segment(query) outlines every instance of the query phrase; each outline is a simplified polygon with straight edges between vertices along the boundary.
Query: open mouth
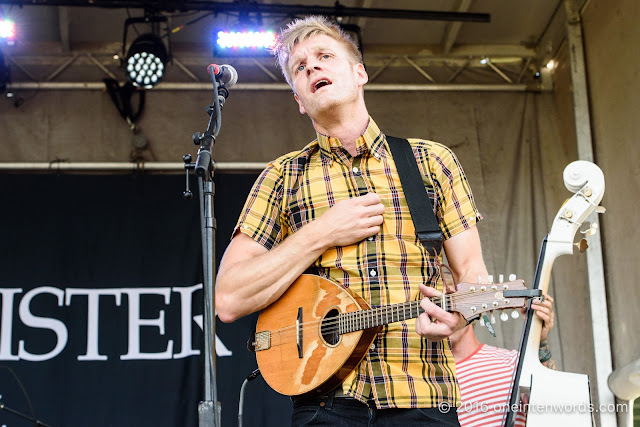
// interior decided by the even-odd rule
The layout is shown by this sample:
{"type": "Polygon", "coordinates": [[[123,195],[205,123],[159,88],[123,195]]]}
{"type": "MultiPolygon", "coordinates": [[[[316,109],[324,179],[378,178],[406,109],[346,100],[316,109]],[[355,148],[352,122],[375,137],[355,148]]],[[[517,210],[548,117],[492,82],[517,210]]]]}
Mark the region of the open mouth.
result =
{"type": "Polygon", "coordinates": [[[312,92],[314,93],[321,88],[325,86],[331,85],[331,82],[326,79],[321,79],[323,80],[320,80],[313,85],[313,90],[312,92]]]}

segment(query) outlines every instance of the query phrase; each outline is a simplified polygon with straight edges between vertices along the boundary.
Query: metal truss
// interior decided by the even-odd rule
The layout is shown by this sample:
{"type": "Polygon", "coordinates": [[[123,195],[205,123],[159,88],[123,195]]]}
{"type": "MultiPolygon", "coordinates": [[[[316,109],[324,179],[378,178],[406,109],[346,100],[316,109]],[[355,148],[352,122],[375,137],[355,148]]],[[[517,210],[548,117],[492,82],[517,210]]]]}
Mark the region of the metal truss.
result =
{"type": "MultiPolygon", "coordinates": [[[[445,55],[433,52],[425,48],[416,53],[416,46],[396,47],[394,52],[383,46],[365,47],[365,62],[369,75],[368,89],[381,90],[541,90],[548,89],[535,76],[540,67],[535,50],[516,46],[458,46],[445,55]]],[[[103,87],[101,80],[107,78],[123,81],[124,77],[118,56],[121,46],[115,42],[100,45],[86,46],[66,51],[58,45],[45,44],[24,46],[5,50],[5,60],[11,69],[12,82],[8,85],[9,90],[28,89],[95,89],[103,87]]],[[[290,90],[272,58],[238,58],[230,59],[214,58],[208,53],[174,49],[174,56],[164,81],[154,89],[184,90],[208,88],[211,83],[205,69],[209,63],[221,60],[232,64],[240,74],[238,88],[253,89],[290,90]]]]}

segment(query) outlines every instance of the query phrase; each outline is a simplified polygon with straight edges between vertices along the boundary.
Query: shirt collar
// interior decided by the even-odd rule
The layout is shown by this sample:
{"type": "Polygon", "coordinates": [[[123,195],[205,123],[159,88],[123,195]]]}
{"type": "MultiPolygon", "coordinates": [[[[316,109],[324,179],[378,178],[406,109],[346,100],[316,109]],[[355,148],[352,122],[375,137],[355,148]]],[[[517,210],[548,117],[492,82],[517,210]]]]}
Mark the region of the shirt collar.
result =
{"type": "MultiPolygon", "coordinates": [[[[363,133],[356,141],[356,147],[358,156],[368,152],[378,160],[386,156],[385,149],[385,141],[386,139],[373,119],[369,116],[369,122],[367,127],[363,133]]],[[[337,158],[337,153],[344,150],[342,145],[338,139],[316,132],[318,142],[323,163],[327,163],[331,164],[333,160],[337,158]]]]}

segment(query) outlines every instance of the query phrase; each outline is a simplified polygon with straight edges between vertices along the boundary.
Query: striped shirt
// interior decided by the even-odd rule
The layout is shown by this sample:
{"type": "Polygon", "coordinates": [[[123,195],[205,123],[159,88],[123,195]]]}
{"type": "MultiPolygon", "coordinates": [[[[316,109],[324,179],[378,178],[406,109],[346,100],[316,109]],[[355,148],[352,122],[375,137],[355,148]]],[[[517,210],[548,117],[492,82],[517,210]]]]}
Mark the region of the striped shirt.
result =
{"type": "MultiPolygon", "coordinates": [[[[458,408],[458,418],[462,427],[478,427],[482,426],[493,427],[501,426],[508,402],[509,394],[512,384],[512,377],[517,361],[517,351],[499,348],[483,344],[471,355],[456,364],[457,376],[461,393],[461,404],[458,408]]],[[[523,414],[518,414],[515,426],[524,427],[526,423],[523,414]]]]}
{"type": "MultiPolygon", "coordinates": [[[[385,209],[380,234],[348,246],[330,248],[313,263],[316,272],[356,292],[373,307],[420,299],[419,283],[442,289],[440,274],[434,259],[419,242],[386,140],[372,118],[368,127],[356,143],[357,155],[352,157],[337,139],[317,134],[317,139],[301,150],[283,156],[269,164],[259,177],[249,195],[235,230],[246,234],[269,250],[306,224],[324,214],[338,201],[374,192],[380,196],[385,209]]],[[[453,407],[459,399],[459,391],[455,377],[455,363],[447,341],[431,342],[415,334],[415,319],[386,325],[363,360],[343,382],[343,391],[361,401],[373,398],[378,408],[402,408],[433,407],[445,401],[453,407]]],[[[446,239],[471,227],[482,217],[477,211],[466,177],[455,155],[447,148],[435,142],[411,139],[411,144],[428,193],[446,239]]]]}

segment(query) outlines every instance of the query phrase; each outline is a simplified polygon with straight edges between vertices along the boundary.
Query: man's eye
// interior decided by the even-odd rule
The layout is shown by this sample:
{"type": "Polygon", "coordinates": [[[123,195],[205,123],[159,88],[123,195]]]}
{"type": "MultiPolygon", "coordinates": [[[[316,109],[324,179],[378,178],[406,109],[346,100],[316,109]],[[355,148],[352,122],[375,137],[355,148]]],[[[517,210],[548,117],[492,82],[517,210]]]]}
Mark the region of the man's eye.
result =
{"type": "Polygon", "coordinates": [[[323,60],[324,59],[326,59],[330,58],[330,55],[329,54],[326,54],[322,55],[323,60]]]}
{"type": "Polygon", "coordinates": [[[300,65],[297,67],[297,71],[300,72],[304,70],[305,66],[304,65],[300,65]]]}

